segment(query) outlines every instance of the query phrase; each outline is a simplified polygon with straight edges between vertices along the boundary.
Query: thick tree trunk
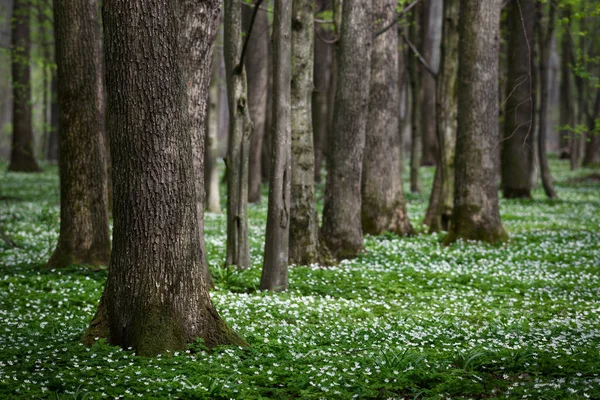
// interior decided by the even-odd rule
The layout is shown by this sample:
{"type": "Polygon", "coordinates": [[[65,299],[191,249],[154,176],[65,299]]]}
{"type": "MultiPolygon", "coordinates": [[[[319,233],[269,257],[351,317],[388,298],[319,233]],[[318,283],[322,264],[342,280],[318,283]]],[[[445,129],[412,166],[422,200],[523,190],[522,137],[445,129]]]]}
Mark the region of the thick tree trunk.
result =
{"type": "MultiPolygon", "coordinates": [[[[188,55],[182,47],[183,25],[180,3],[148,0],[144,6],[133,6],[125,0],[105,0],[103,6],[108,97],[108,126],[114,170],[114,245],[107,282],[99,308],[85,337],[88,342],[95,336],[108,337],[110,344],[134,348],[139,355],[150,356],[185,348],[200,337],[208,347],[224,344],[245,344],[220,318],[211,302],[202,264],[203,260],[196,208],[196,175],[186,92],[186,69],[184,58],[188,55]]],[[[217,0],[205,3],[206,15],[214,15],[219,6],[217,0]]]]}
{"type": "MultiPolygon", "coordinates": [[[[249,182],[248,200],[252,203],[257,203],[261,201],[262,165],[262,145],[264,136],[267,111],[268,83],[269,41],[269,27],[266,9],[260,9],[256,15],[251,34],[248,40],[248,47],[244,62],[247,74],[248,88],[248,105],[254,128],[250,141],[249,182]]],[[[247,35],[254,8],[246,3],[242,8],[243,28],[247,35]]]]}
{"type": "MultiPolygon", "coordinates": [[[[400,97],[398,81],[398,33],[396,29],[390,29],[374,39],[371,56],[370,96],[368,110],[368,120],[363,162],[361,196],[362,194],[361,211],[362,230],[366,233],[376,235],[388,231],[404,236],[412,233],[413,229],[408,218],[402,187],[399,127],[399,101],[400,97]]],[[[396,16],[396,0],[387,0],[375,3],[373,10],[373,24],[375,33],[396,16]]]]}
{"type": "Polygon", "coordinates": [[[502,0],[491,0],[484,2],[477,0],[463,0],[461,4],[459,28],[460,35],[459,54],[458,103],[458,122],[456,152],[456,183],[454,202],[454,210],[449,231],[444,243],[450,243],[459,239],[472,240],[480,240],[494,243],[506,240],[507,234],[502,225],[499,212],[498,199],[498,156],[497,147],[499,139],[498,112],[498,62],[500,15],[502,0]]]}
{"type": "Polygon", "coordinates": [[[315,168],[315,181],[321,183],[321,171],[323,162],[328,131],[328,94],[331,80],[332,62],[333,46],[320,39],[328,40],[332,39],[332,35],[328,35],[326,30],[319,25],[315,27],[316,32],[318,37],[314,40],[314,89],[312,93],[312,115],[314,138],[315,168]]]}
{"type": "Polygon", "coordinates": [[[34,143],[32,124],[30,53],[31,46],[30,35],[30,18],[31,6],[27,0],[15,0],[13,6],[13,16],[11,22],[12,64],[13,99],[12,143],[10,163],[8,167],[8,171],[19,172],[40,172],[41,170],[34,156],[34,143]]]}
{"type": "Polygon", "coordinates": [[[363,238],[361,222],[361,177],[366,127],[368,116],[369,80],[363,78],[370,75],[371,44],[373,39],[371,0],[344,1],[342,8],[342,24],[337,57],[338,75],[335,99],[333,129],[330,136],[328,159],[328,172],[325,191],[322,234],[327,246],[335,257],[340,258],[356,257],[363,248],[363,238]]]}
{"type": "Polygon", "coordinates": [[[110,258],[110,247],[105,140],[103,129],[102,83],[98,72],[100,65],[99,39],[100,35],[98,5],[96,1],[73,4],[58,1],[54,5],[54,17],[56,52],[59,85],[58,94],[62,132],[60,138],[60,169],[61,205],[60,234],[57,247],[47,265],[50,268],[61,268],[72,264],[107,265],[110,258]]]}
{"type": "MultiPolygon", "coordinates": [[[[290,230],[292,164],[291,155],[291,126],[292,122],[291,101],[291,84],[292,68],[291,64],[292,50],[292,17],[294,5],[292,0],[281,0],[275,2],[274,11],[273,34],[273,115],[272,152],[264,262],[260,286],[262,290],[282,291],[288,288],[288,262],[290,230]]],[[[312,134],[307,138],[312,142],[312,134]]],[[[312,180],[313,171],[309,173],[312,180]]],[[[312,42],[307,44],[312,47],[312,42]]],[[[312,25],[310,29],[312,35],[312,25]]]]}
{"type": "MultiPolygon", "coordinates": [[[[421,165],[435,165],[437,156],[438,148],[436,133],[436,79],[424,68],[421,65],[419,69],[420,73],[419,101],[421,121],[420,125],[421,129],[422,151],[421,165]]],[[[440,46],[442,34],[442,24],[443,4],[443,0],[431,1],[424,1],[422,16],[423,28],[421,32],[422,36],[422,54],[427,63],[437,72],[440,60],[440,46]]]]}
{"type": "Polygon", "coordinates": [[[289,263],[294,264],[309,265],[319,261],[318,221],[317,216],[314,181],[315,171],[315,154],[313,145],[312,100],[313,87],[314,31],[314,0],[293,0],[292,33],[291,112],[291,151],[291,193],[289,263]]]}
{"type": "MultiPolygon", "coordinates": [[[[411,141],[410,164],[410,189],[412,193],[417,193],[421,192],[421,182],[419,170],[421,165],[422,151],[422,123],[421,116],[422,110],[420,104],[420,85],[421,81],[419,71],[418,60],[412,53],[409,57],[409,74],[410,78],[412,99],[411,126],[411,141]]],[[[421,7],[417,6],[413,12],[412,18],[413,23],[410,29],[410,37],[413,44],[417,41],[419,30],[417,22],[419,18],[421,7]]]]}
{"type": "Polygon", "coordinates": [[[508,67],[506,86],[506,97],[504,119],[504,132],[501,155],[501,177],[503,194],[505,198],[531,198],[532,183],[531,174],[534,167],[534,106],[535,86],[532,77],[534,61],[533,52],[535,44],[534,30],[536,19],[536,11],[535,0],[521,0],[511,4],[509,14],[509,41],[507,49],[508,67]]]}
{"type": "Polygon", "coordinates": [[[225,0],[224,14],[225,18],[224,27],[225,39],[224,48],[228,90],[229,124],[229,130],[228,151],[226,160],[227,170],[227,250],[226,261],[227,265],[234,265],[240,268],[250,268],[250,256],[248,236],[248,176],[250,145],[250,137],[252,133],[252,123],[249,116],[246,76],[244,66],[240,65],[242,49],[242,29],[241,6],[237,0],[225,0]]]}
{"type": "Polygon", "coordinates": [[[454,186],[455,175],[454,166],[456,142],[457,119],[458,73],[458,59],[459,37],[458,26],[460,5],[459,0],[445,0],[444,5],[444,12],[443,35],[441,63],[437,80],[437,132],[439,145],[438,154],[438,159],[434,183],[427,212],[424,223],[429,226],[430,232],[438,232],[442,230],[448,230],[453,210],[454,186]]]}
{"type": "Polygon", "coordinates": [[[539,67],[541,96],[540,97],[540,108],[538,138],[538,156],[543,187],[547,197],[554,199],[557,195],[554,189],[547,158],[546,133],[550,118],[550,92],[549,69],[552,38],[554,33],[555,17],[555,11],[553,7],[550,7],[550,15],[547,21],[543,13],[544,6],[538,2],[539,9],[537,14],[538,22],[538,34],[540,53],[539,67]]]}

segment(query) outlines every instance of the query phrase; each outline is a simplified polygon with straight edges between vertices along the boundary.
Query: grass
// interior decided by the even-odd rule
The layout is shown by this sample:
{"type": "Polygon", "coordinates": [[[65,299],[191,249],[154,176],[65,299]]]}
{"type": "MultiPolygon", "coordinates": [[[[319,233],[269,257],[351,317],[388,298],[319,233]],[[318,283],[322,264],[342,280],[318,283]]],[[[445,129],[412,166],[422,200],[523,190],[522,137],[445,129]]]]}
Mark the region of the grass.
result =
{"type": "MultiPolygon", "coordinates": [[[[100,398],[257,399],[386,398],[428,399],[507,398],[554,399],[600,398],[600,187],[595,182],[573,179],[597,172],[592,170],[569,171],[566,163],[551,159],[560,201],[547,201],[539,187],[530,201],[501,200],[502,219],[512,238],[502,247],[462,242],[447,248],[440,245],[441,235],[422,234],[407,239],[389,235],[366,238],[366,254],[331,268],[294,266],[290,271],[290,291],[279,295],[258,291],[267,203],[250,206],[250,234],[253,269],[242,271],[221,268],[225,252],[225,215],[206,214],[206,248],[216,287],[211,296],[222,316],[252,345],[246,349],[227,347],[206,354],[201,343],[192,344],[190,351],[149,359],[101,342],[88,349],[78,341],[94,312],[106,278],[106,270],[94,271],[77,264],[61,271],[46,271],[39,268],[49,257],[58,237],[58,180],[56,167],[46,166],[43,175],[0,174],[0,227],[19,247],[12,248],[0,240],[0,398],[96,399],[100,398]]],[[[428,195],[407,193],[411,220],[417,225],[423,218],[428,195]]],[[[431,184],[433,170],[423,169],[424,188],[431,184]]]]}

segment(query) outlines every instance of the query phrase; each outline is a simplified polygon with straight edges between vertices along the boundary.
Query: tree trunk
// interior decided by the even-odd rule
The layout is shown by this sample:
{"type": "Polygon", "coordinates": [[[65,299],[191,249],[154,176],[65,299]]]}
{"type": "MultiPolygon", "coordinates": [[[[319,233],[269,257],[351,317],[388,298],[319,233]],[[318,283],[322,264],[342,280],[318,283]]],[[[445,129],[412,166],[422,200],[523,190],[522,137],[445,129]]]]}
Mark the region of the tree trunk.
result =
{"type": "Polygon", "coordinates": [[[538,34],[540,53],[539,69],[541,94],[540,99],[540,107],[538,139],[538,155],[540,166],[540,171],[544,190],[547,196],[552,199],[557,198],[553,185],[547,158],[546,139],[546,133],[550,118],[550,89],[549,72],[550,55],[555,22],[555,12],[553,7],[550,7],[550,14],[548,22],[543,14],[543,5],[538,3],[539,8],[537,13],[538,23],[538,34]]]}
{"type": "Polygon", "coordinates": [[[315,156],[313,144],[312,103],[313,80],[314,38],[314,0],[293,0],[292,31],[292,46],[291,101],[292,107],[291,122],[292,126],[291,147],[291,181],[290,237],[289,260],[290,264],[309,265],[319,261],[318,237],[319,228],[317,216],[314,181],[315,171],[315,156]]]}
{"type": "Polygon", "coordinates": [[[58,100],[60,104],[60,123],[63,131],[59,138],[60,154],[59,164],[60,168],[61,205],[60,234],[57,247],[47,265],[50,268],[60,268],[73,264],[108,265],[110,253],[106,158],[103,128],[102,83],[98,72],[100,64],[98,2],[92,1],[68,5],[64,2],[55,2],[54,7],[54,18],[57,68],[58,72],[58,100]]]}
{"type": "Polygon", "coordinates": [[[224,29],[225,36],[224,47],[228,91],[229,123],[229,130],[228,151],[226,160],[227,172],[227,248],[226,265],[234,265],[241,269],[250,267],[250,256],[248,236],[248,177],[250,136],[252,132],[252,123],[249,116],[246,76],[244,66],[240,65],[242,48],[242,31],[241,6],[237,0],[225,0],[224,12],[225,16],[224,29]]]}
{"type": "Polygon", "coordinates": [[[333,127],[330,137],[328,172],[325,191],[322,234],[326,244],[336,259],[356,257],[363,248],[363,237],[361,223],[361,177],[366,127],[368,116],[369,80],[363,78],[370,75],[371,46],[373,35],[372,1],[368,0],[357,0],[353,2],[345,1],[342,6],[342,23],[337,57],[338,75],[335,99],[333,127]]]}
{"type": "MultiPolygon", "coordinates": [[[[84,339],[89,342],[96,336],[108,338],[110,344],[134,348],[139,356],[152,356],[169,351],[182,350],[200,337],[208,347],[224,344],[245,344],[219,316],[211,302],[202,264],[203,259],[196,208],[196,175],[186,92],[186,68],[184,60],[189,54],[183,51],[183,19],[180,2],[149,1],[144,7],[134,6],[124,0],[105,0],[103,6],[108,97],[108,127],[114,171],[114,246],[106,286],[97,312],[84,339]]],[[[205,2],[206,16],[218,15],[218,1],[205,2]]]]}
{"type": "Polygon", "coordinates": [[[328,130],[328,93],[331,80],[333,46],[320,39],[331,40],[331,35],[326,34],[328,31],[319,25],[315,27],[316,32],[318,37],[314,41],[314,89],[312,92],[312,115],[314,138],[315,168],[314,175],[316,182],[321,183],[321,171],[323,162],[328,130]]]}
{"type": "MultiPolygon", "coordinates": [[[[261,199],[261,192],[262,174],[261,170],[262,150],[262,144],[264,136],[267,111],[268,83],[269,37],[269,25],[266,11],[262,8],[256,15],[253,28],[248,40],[248,45],[244,63],[247,72],[248,88],[248,105],[254,128],[250,141],[249,182],[249,196],[248,201],[252,203],[259,203],[261,199]]],[[[242,8],[242,14],[244,30],[247,34],[254,8],[245,3],[242,8]]]]}
{"type": "MultiPolygon", "coordinates": [[[[292,14],[294,9],[302,8],[301,4],[293,4],[293,0],[281,0],[275,2],[274,10],[273,39],[273,114],[272,151],[264,261],[260,286],[261,290],[283,291],[288,289],[288,263],[290,230],[291,194],[291,177],[292,173],[291,162],[291,126],[292,122],[291,103],[292,14]]],[[[312,134],[307,137],[312,143],[312,134]]],[[[311,180],[314,172],[310,170],[311,180]]],[[[307,103],[309,97],[305,95],[307,103]]],[[[312,23],[310,29],[312,36],[312,23]]],[[[308,46],[313,46],[309,41],[308,46]]]]}
{"type": "MultiPolygon", "coordinates": [[[[422,128],[420,98],[420,81],[418,60],[412,53],[409,57],[409,73],[411,84],[412,103],[411,124],[411,144],[410,167],[410,189],[412,193],[421,193],[421,182],[419,170],[421,165],[422,149],[422,128]]],[[[419,19],[419,14],[421,7],[417,6],[413,12],[412,18],[413,23],[410,29],[410,37],[412,42],[415,43],[418,37],[419,28],[417,22],[419,19]]]]}
{"type": "MultiPolygon", "coordinates": [[[[399,103],[400,97],[398,81],[398,33],[396,29],[389,29],[374,39],[371,56],[370,96],[368,110],[368,120],[363,162],[361,192],[362,196],[361,213],[362,228],[365,233],[376,235],[388,231],[402,236],[411,234],[413,229],[408,218],[402,187],[399,127],[399,103]]],[[[375,3],[373,7],[373,19],[374,31],[378,31],[391,20],[396,17],[396,0],[388,0],[375,3]]]]}
{"type": "MultiPolygon", "coordinates": [[[[436,79],[424,68],[421,65],[419,69],[420,73],[419,101],[421,121],[422,154],[421,165],[435,165],[438,148],[436,133],[436,79]]],[[[422,14],[423,28],[421,32],[422,36],[422,54],[427,63],[432,67],[434,71],[438,70],[440,59],[440,47],[442,32],[443,1],[439,0],[435,1],[424,1],[422,14]]]]}
{"type": "MultiPolygon", "coordinates": [[[[563,34],[561,44],[561,70],[560,93],[560,127],[561,143],[565,146],[561,148],[561,158],[567,158],[571,161],[571,145],[575,136],[574,131],[575,119],[573,99],[573,80],[571,72],[571,46],[568,34],[563,34]]],[[[568,9],[565,14],[565,18],[570,19],[570,13],[568,9]]]]}
{"type": "Polygon", "coordinates": [[[600,116],[600,91],[597,91],[592,113],[588,118],[588,131],[590,135],[586,143],[584,159],[583,160],[583,166],[589,167],[598,162],[600,154],[600,133],[597,127],[597,121],[600,116]]]}
{"type": "Polygon", "coordinates": [[[501,223],[498,202],[498,156],[497,147],[499,140],[498,111],[498,62],[500,15],[502,0],[491,0],[484,2],[477,0],[462,0],[461,5],[459,27],[460,40],[459,49],[458,110],[458,122],[456,152],[456,183],[452,220],[448,234],[444,241],[448,244],[459,239],[472,240],[480,240],[494,243],[506,240],[508,236],[501,223]]]}
{"type": "Polygon", "coordinates": [[[217,42],[221,44],[217,46],[217,53],[216,57],[217,69],[217,125],[218,132],[217,134],[219,145],[219,158],[225,158],[229,147],[228,145],[229,125],[229,111],[228,100],[227,83],[225,62],[224,55],[224,29],[223,24],[220,24],[218,34],[217,42]]]}
{"type": "MultiPolygon", "coordinates": [[[[221,213],[220,203],[219,180],[217,164],[217,160],[219,156],[218,119],[219,115],[218,110],[219,89],[218,74],[218,65],[213,65],[213,71],[209,96],[209,105],[206,117],[207,124],[205,124],[205,151],[204,158],[205,162],[204,171],[204,186],[206,206],[206,211],[213,213],[221,213]],[[210,118],[217,110],[217,116],[210,118]]],[[[222,57],[222,51],[217,53],[216,57],[213,57],[213,64],[218,63],[218,59],[222,57]]]]}
{"type": "Polygon", "coordinates": [[[506,95],[504,119],[504,134],[501,153],[501,177],[503,194],[505,198],[531,198],[532,183],[531,172],[534,167],[534,106],[535,86],[532,76],[534,60],[533,53],[535,44],[534,31],[536,19],[536,11],[535,0],[522,0],[513,2],[509,8],[508,28],[509,32],[508,55],[508,69],[506,85],[506,95]]]}
{"type": "Polygon", "coordinates": [[[454,166],[456,145],[458,80],[458,61],[459,33],[458,29],[460,5],[459,0],[445,0],[444,5],[443,37],[441,63],[437,80],[437,132],[439,145],[438,152],[438,159],[434,183],[426,216],[424,223],[429,226],[430,232],[438,232],[442,230],[448,231],[453,209],[454,185],[455,173],[454,166]]]}
{"type": "Polygon", "coordinates": [[[58,161],[59,155],[59,147],[58,143],[59,139],[59,118],[58,95],[58,91],[57,72],[53,69],[51,73],[50,95],[51,99],[50,114],[50,127],[48,135],[48,141],[46,151],[46,159],[49,161],[54,162],[58,161]]]}
{"type": "Polygon", "coordinates": [[[34,156],[34,143],[32,124],[30,53],[31,46],[30,35],[30,18],[31,6],[27,0],[15,0],[13,6],[13,15],[11,23],[12,65],[13,99],[13,125],[11,155],[8,171],[17,172],[40,172],[41,170],[34,156]]]}

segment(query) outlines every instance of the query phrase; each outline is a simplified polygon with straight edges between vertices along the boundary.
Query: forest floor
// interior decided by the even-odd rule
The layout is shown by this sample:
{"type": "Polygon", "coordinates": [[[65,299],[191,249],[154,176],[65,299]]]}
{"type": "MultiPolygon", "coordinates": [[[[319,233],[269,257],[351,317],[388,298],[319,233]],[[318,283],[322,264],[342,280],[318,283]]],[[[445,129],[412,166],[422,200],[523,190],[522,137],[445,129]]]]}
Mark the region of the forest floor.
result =
{"type": "MultiPolygon", "coordinates": [[[[17,247],[0,238],[0,398],[37,398],[66,399],[127,398],[238,399],[461,398],[600,399],[600,183],[582,178],[600,172],[599,168],[568,171],[568,163],[551,159],[559,200],[548,201],[539,187],[530,201],[501,200],[501,215],[511,241],[499,247],[463,242],[446,248],[439,244],[443,234],[429,235],[421,225],[429,194],[407,194],[410,217],[421,234],[406,239],[390,235],[367,237],[365,255],[331,268],[291,267],[289,293],[275,294],[258,291],[266,215],[266,187],[262,204],[250,206],[250,234],[253,268],[243,272],[221,267],[225,252],[225,215],[206,214],[206,243],[208,259],[217,285],[211,296],[223,318],[249,342],[251,348],[221,348],[207,354],[199,342],[188,351],[150,359],[101,343],[87,349],[78,342],[96,308],[106,277],[106,270],[94,271],[84,266],[48,271],[39,268],[48,260],[58,236],[59,220],[57,167],[46,166],[44,174],[0,174],[0,227],[17,247]]],[[[423,168],[424,188],[431,185],[433,168],[423,168]]]]}

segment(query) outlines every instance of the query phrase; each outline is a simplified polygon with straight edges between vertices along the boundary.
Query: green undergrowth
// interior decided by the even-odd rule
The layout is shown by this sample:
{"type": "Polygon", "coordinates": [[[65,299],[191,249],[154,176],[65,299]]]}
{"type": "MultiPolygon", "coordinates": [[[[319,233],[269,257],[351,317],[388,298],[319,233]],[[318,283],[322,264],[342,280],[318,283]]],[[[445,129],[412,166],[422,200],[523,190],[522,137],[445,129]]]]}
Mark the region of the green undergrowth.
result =
{"type": "MultiPolygon", "coordinates": [[[[421,225],[429,193],[406,194],[409,214],[420,235],[408,238],[386,235],[365,238],[366,252],[358,258],[332,267],[292,266],[289,292],[274,294],[258,291],[266,215],[266,191],[262,204],[250,206],[250,237],[253,268],[243,271],[222,267],[225,251],[225,215],[206,214],[206,251],[216,285],[211,296],[223,318],[250,344],[249,348],[222,347],[208,354],[201,343],[194,343],[188,351],[147,359],[101,342],[88,349],[78,341],[93,315],[106,278],[106,269],[94,270],[78,264],[56,272],[39,269],[50,257],[59,233],[58,180],[56,167],[46,166],[44,174],[0,174],[0,227],[17,248],[0,239],[0,398],[97,399],[101,398],[246,399],[396,399],[458,399],[501,398],[568,399],[600,398],[600,183],[580,178],[599,171],[586,168],[572,173],[565,162],[551,159],[559,200],[546,200],[540,187],[535,190],[533,201],[501,200],[501,214],[511,240],[502,246],[460,242],[447,248],[441,245],[443,234],[428,234],[421,225]]],[[[430,187],[434,170],[425,167],[423,174],[424,187],[430,187]]],[[[322,186],[318,187],[318,197],[322,199],[322,186]]]]}

